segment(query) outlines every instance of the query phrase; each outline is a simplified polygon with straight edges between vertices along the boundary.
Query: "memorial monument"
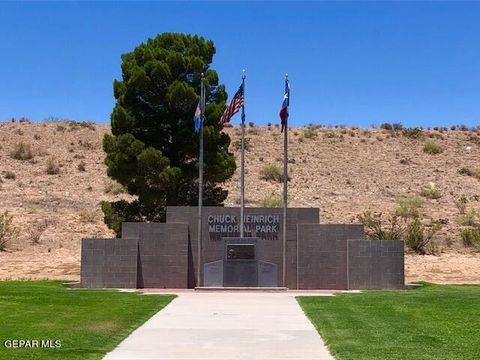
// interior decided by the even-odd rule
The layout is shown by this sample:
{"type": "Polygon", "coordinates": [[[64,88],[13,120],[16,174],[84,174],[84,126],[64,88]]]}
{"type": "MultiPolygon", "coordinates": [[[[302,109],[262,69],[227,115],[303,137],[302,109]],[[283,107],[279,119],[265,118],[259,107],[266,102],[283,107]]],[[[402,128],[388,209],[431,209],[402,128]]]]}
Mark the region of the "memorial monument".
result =
{"type": "Polygon", "coordinates": [[[166,223],[123,223],[121,239],[82,239],[81,283],[82,287],[144,288],[246,287],[275,287],[293,289],[387,289],[404,287],[404,241],[392,240],[365,240],[363,226],[359,224],[319,224],[319,208],[288,208],[286,225],[287,229],[285,243],[282,236],[283,212],[281,208],[246,208],[244,215],[244,238],[240,237],[239,225],[240,209],[225,207],[203,207],[201,251],[198,247],[198,209],[194,207],[168,207],[166,223]],[[285,284],[282,278],[285,269],[285,284]],[[284,257],[284,242],[286,246],[284,257]]]}

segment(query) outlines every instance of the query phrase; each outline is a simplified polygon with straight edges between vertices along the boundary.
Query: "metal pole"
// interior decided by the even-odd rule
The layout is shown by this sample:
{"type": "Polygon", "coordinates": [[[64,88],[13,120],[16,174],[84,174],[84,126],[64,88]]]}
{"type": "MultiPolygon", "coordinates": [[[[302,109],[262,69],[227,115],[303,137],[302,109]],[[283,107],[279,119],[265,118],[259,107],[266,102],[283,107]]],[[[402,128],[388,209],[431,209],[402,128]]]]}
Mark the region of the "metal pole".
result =
{"type": "MultiPolygon", "coordinates": [[[[287,202],[288,196],[287,192],[288,188],[288,112],[289,98],[288,98],[287,109],[285,116],[284,133],[284,162],[283,185],[283,267],[283,287],[286,287],[286,252],[287,220],[287,202]]],[[[285,76],[285,92],[288,93],[288,97],[290,96],[288,88],[288,73],[285,76]]]]}
{"type": "Polygon", "coordinates": [[[244,146],[245,146],[244,142],[245,132],[245,111],[244,107],[245,101],[245,68],[242,72],[242,91],[243,101],[241,117],[241,162],[240,185],[241,190],[240,199],[241,206],[240,213],[240,237],[243,238],[244,236],[244,213],[245,201],[244,196],[245,188],[244,190],[245,182],[245,169],[244,171],[245,165],[244,146]]]}
{"type": "Polygon", "coordinates": [[[205,100],[204,79],[202,72],[201,83],[201,90],[200,94],[201,100],[201,113],[200,140],[199,165],[199,185],[198,208],[198,227],[197,262],[197,286],[201,286],[201,275],[202,243],[202,227],[203,223],[202,218],[203,194],[203,164],[204,160],[203,139],[204,115],[205,100]]]}

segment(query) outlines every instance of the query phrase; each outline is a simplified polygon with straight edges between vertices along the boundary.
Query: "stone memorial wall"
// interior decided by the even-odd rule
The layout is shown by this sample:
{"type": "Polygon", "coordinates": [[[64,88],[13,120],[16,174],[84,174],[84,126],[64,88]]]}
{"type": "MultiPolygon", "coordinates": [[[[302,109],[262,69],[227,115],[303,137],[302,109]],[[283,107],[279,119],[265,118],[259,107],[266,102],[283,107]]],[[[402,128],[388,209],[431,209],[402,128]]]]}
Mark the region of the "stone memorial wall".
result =
{"type": "MultiPolygon", "coordinates": [[[[197,286],[240,286],[283,287],[283,210],[279,208],[246,208],[244,219],[245,239],[239,239],[240,208],[203,207],[201,264],[197,264],[198,258],[198,207],[167,207],[167,223],[123,223],[122,228],[122,239],[82,239],[81,285],[85,287],[146,288],[193,288],[197,286]],[[199,270],[202,282],[196,283],[199,270]],[[242,244],[250,244],[252,248],[237,246],[242,244]],[[229,257],[228,250],[238,255],[229,257]]],[[[404,270],[403,241],[364,241],[363,226],[358,224],[319,224],[319,209],[309,208],[290,208],[287,213],[286,260],[286,287],[292,289],[359,289],[404,288],[404,270]]]]}

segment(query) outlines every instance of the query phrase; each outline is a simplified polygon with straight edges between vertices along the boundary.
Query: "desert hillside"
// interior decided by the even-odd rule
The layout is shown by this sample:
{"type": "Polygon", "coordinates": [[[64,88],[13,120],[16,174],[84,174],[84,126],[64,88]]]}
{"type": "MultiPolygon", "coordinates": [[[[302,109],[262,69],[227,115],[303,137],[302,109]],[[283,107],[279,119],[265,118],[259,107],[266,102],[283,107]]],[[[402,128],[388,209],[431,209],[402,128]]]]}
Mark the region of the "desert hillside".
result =
{"type": "MultiPolygon", "coordinates": [[[[323,223],[354,222],[359,214],[367,210],[389,214],[395,211],[403,199],[416,199],[422,222],[437,220],[443,224],[442,229],[435,234],[429,250],[433,255],[406,255],[407,280],[480,283],[480,256],[475,247],[466,247],[460,236],[461,231],[479,220],[476,214],[480,207],[480,132],[464,129],[426,129],[421,134],[382,129],[326,128],[309,127],[289,129],[289,205],[295,207],[319,207],[323,223]],[[434,155],[423,150],[428,142],[438,153],[434,155]]],[[[0,278],[46,278],[79,279],[80,263],[80,239],[84,237],[113,236],[102,220],[99,202],[128,196],[106,176],[101,140],[104,134],[110,131],[109,126],[70,122],[31,123],[25,122],[0,122],[0,214],[7,210],[13,219],[17,234],[4,251],[0,251],[0,278]]],[[[249,126],[247,130],[246,177],[246,206],[261,206],[277,202],[283,185],[265,175],[265,168],[271,164],[282,166],[282,136],[278,128],[249,126]]],[[[239,202],[239,169],[225,186],[230,192],[226,205],[237,206],[239,202]]],[[[232,137],[232,149],[238,161],[239,128],[226,128],[226,132],[232,137]]]]}

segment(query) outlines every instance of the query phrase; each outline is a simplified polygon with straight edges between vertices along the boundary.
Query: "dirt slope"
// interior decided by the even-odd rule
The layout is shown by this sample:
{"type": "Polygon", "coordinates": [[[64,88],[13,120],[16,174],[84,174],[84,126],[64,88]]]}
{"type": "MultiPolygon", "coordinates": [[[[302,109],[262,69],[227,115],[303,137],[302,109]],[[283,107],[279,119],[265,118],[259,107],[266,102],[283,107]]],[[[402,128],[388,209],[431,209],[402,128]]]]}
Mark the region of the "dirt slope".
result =
{"type": "MultiPolygon", "coordinates": [[[[419,195],[422,189],[432,183],[442,196],[438,199],[425,199],[422,216],[447,221],[442,231],[435,236],[436,256],[406,255],[407,280],[480,283],[480,255],[472,249],[463,247],[460,237],[460,217],[456,202],[462,195],[468,199],[467,209],[480,208],[480,179],[458,173],[463,168],[474,172],[480,169],[480,137],[473,131],[425,131],[421,139],[412,139],[379,129],[324,128],[313,131],[296,128],[290,130],[289,203],[295,207],[320,207],[322,223],[355,222],[355,217],[365,210],[389,212],[394,210],[399,199],[419,195]],[[432,139],[442,146],[443,152],[435,156],[423,152],[424,142],[432,139]]],[[[0,278],[52,278],[79,279],[80,241],[82,237],[102,236],[109,237],[113,235],[103,223],[99,202],[128,196],[124,194],[114,195],[115,187],[107,177],[101,143],[102,136],[109,131],[109,126],[62,123],[6,123],[0,123],[0,212],[7,210],[13,215],[18,234],[4,253],[0,251],[0,278]],[[33,157],[28,160],[18,160],[11,157],[12,149],[20,142],[30,144],[33,157]],[[46,221],[47,225],[37,244],[32,244],[32,240],[46,221]],[[47,174],[47,164],[60,166],[57,174],[47,174]]],[[[279,129],[274,127],[252,128],[246,129],[249,146],[246,156],[246,194],[248,206],[259,206],[263,199],[281,195],[282,184],[261,179],[261,169],[268,164],[281,164],[282,138],[279,129]]],[[[239,170],[224,186],[230,192],[226,205],[237,206],[239,202],[239,170]]],[[[232,150],[239,159],[235,143],[239,137],[239,128],[225,129],[232,138],[232,150]]]]}

